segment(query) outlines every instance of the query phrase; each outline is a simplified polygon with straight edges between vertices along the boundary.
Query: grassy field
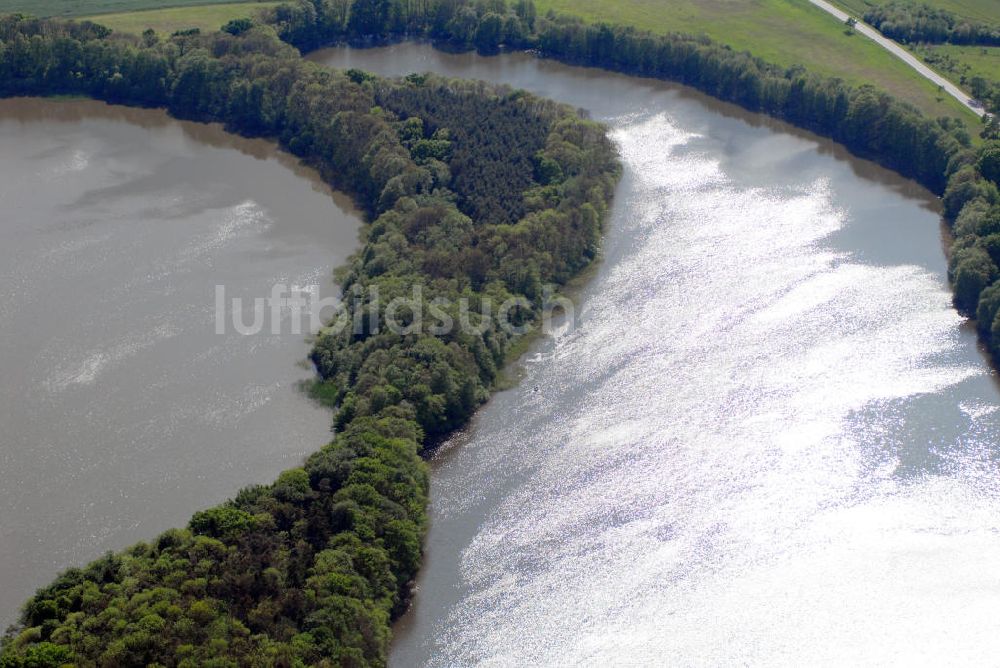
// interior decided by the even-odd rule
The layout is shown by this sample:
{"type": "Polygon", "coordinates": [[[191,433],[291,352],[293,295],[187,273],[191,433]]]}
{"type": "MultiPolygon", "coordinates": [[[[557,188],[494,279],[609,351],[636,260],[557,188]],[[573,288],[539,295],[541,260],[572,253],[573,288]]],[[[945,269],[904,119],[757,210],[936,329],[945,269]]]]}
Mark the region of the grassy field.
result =
{"type": "Polygon", "coordinates": [[[957,78],[963,75],[969,78],[980,76],[987,79],[1000,80],[1000,47],[959,46],[948,44],[942,45],[929,45],[916,47],[912,50],[923,59],[929,55],[948,58],[942,63],[935,63],[934,67],[944,72],[951,78],[957,78]]]}
{"type": "Polygon", "coordinates": [[[140,11],[90,16],[89,18],[118,32],[129,32],[140,35],[145,29],[150,28],[164,36],[183,29],[198,28],[205,32],[217,30],[229,21],[236,18],[250,17],[262,8],[279,4],[278,2],[261,2],[257,3],[236,3],[140,11]]]}
{"type": "Polygon", "coordinates": [[[841,78],[854,84],[872,83],[913,104],[933,117],[945,115],[973,119],[972,114],[949,96],[941,94],[934,85],[913,71],[910,67],[869,40],[857,35],[847,36],[842,25],[824,12],[802,0],[676,0],[666,3],[661,0],[535,0],[540,11],[554,10],[578,15],[587,20],[625,23],[658,32],[682,32],[702,34],[740,50],[747,50],[767,60],[786,66],[801,64],[811,71],[841,78]]]}
{"type": "MultiPolygon", "coordinates": [[[[968,80],[977,75],[993,81],[1000,81],[1000,48],[996,47],[989,48],[970,46],[945,45],[910,46],[910,50],[926,61],[935,69],[953,81],[968,88],[968,84],[962,84],[963,74],[968,80]]],[[[1000,0],[912,0],[949,11],[963,18],[994,25],[1000,25],[1000,0]]],[[[830,0],[845,10],[861,18],[869,6],[882,3],[889,0],[830,0]]]]}
{"type": "MultiPolygon", "coordinates": [[[[0,14],[7,13],[21,12],[40,17],[58,16],[73,17],[80,17],[104,14],[120,13],[172,7],[193,7],[212,4],[219,0],[0,0],[0,14]]],[[[256,0],[241,0],[249,4],[256,0]]],[[[236,0],[230,4],[235,4],[236,0]]]]}

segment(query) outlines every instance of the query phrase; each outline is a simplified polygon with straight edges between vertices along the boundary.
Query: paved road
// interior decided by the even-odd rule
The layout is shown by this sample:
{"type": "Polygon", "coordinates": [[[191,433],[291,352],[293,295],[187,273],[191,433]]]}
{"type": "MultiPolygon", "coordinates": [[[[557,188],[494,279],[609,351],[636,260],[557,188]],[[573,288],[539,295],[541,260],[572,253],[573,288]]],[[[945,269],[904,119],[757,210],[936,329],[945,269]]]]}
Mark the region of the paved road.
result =
{"type": "MultiPolygon", "coordinates": [[[[937,85],[942,86],[944,90],[958,100],[966,107],[981,117],[984,113],[983,107],[972,100],[970,96],[953,83],[937,73],[927,66],[902,46],[894,41],[885,37],[874,28],[859,21],[855,27],[857,32],[871,39],[900,59],[905,62],[923,76],[937,85]]],[[[849,15],[824,0],[810,0],[811,3],[832,15],[842,22],[846,22],[849,15]]]]}

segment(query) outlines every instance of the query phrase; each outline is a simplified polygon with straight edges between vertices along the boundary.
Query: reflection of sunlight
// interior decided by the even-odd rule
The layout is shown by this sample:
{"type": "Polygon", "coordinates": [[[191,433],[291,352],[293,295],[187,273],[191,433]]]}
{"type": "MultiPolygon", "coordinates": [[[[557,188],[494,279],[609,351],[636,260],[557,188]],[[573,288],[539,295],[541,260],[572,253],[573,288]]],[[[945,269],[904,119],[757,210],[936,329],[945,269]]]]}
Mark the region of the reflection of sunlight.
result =
{"type": "Polygon", "coordinates": [[[38,176],[45,180],[63,177],[69,174],[81,172],[89,166],[90,162],[90,154],[82,149],[75,149],[62,156],[62,160],[48,168],[44,174],[38,176]]]}
{"type": "MultiPolygon", "coordinates": [[[[983,366],[953,360],[960,322],[939,279],[914,265],[870,266],[824,247],[823,240],[846,223],[831,182],[819,181],[781,190],[741,189],[730,183],[716,161],[687,149],[696,136],[679,131],[663,114],[614,131],[636,189],[611,225],[636,245],[605,272],[586,300],[583,325],[551,354],[533,358],[524,386],[542,385],[542,397],[525,391],[515,424],[496,418],[471,447],[451,495],[437,500],[452,514],[495,492],[484,479],[510,465],[509,452],[515,450],[522,481],[506,488],[461,556],[462,598],[439,630],[444,653],[438,664],[618,664],[791,665],[976,658],[960,652],[1000,651],[1000,637],[987,632],[1000,588],[990,574],[1000,557],[1000,506],[993,485],[983,487],[978,456],[944,478],[919,469],[905,479],[897,476],[897,447],[876,448],[869,441],[885,420],[904,420],[916,397],[940,394],[984,373],[983,366]],[[884,401],[901,403],[904,416],[861,412],[884,401]]],[[[971,401],[961,407],[970,420],[986,420],[996,407],[971,401]]],[[[959,441],[984,438],[969,431],[959,441]]]]}
{"type": "Polygon", "coordinates": [[[50,392],[58,392],[75,385],[93,385],[103,373],[161,342],[174,337],[179,333],[170,323],[163,323],[139,334],[128,335],[104,348],[88,352],[83,360],[58,372],[44,384],[50,392]]]}
{"type": "Polygon", "coordinates": [[[270,227],[272,222],[267,212],[258,204],[250,199],[237,205],[228,208],[221,212],[213,212],[212,218],[218,222],[212,232],[182,252],[182,257],[187,260],[201,257],[209,253],[217,251],[238,238],[258,235],[270,227]]]}

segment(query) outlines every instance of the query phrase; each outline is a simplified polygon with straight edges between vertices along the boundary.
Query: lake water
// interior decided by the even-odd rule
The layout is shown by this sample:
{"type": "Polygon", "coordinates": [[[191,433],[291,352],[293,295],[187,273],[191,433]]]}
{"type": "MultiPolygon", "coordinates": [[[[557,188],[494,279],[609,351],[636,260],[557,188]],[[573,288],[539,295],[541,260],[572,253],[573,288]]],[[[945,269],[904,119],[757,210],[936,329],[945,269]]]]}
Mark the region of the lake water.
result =
{"type": "Polygon", "coordinates": [[[929,193],[810,135],[671,85],[541,61],[524,54],[491,58],[441,53],[421,44],[368,50],[333,49],[312,54],[318,62],[396,75],[421,70],[506,83],[580,107],[609,125],[625,164],[599,270],[577,297],[578,328],[540,343],[525,360],[521,386],[496,396],[467,431],[448,442],[433,459],[431,529],[415,604],[397,626],[392,661],[395,666],[656,665],[741,665],[964,664],[994,661],[1000,648],[995,612],[1000,604],[1000,494],[997,461],[1000,424],[998,385],[969,327],[950,306],[937,203],[929,193]]]}
{"type": "Polygon", "coordinates": [[[174,121],[161,112],[110,107],[96,102],[21,100],[0,101],[0,627],[14,620],[20,602],[63,569],[186,523],[192,513],[226,499],[246,484],[267,482],[329,441],[330,412],[313,405],[296,387],[311,374],[300,362],[308,355],[307,332],[294,334],[288,311],[278,329],[243,337],[230,323],[224,336],[215,334],[216,285],[245,300],[244,324],[253,323],[252,299],[268,297],[274,284],[321,286],[322,297],[336,294],[330,274],[358,244],[359,217],[348,200],[333,195],[317,176],[265,142],[236,138],[216,127],[174,121]]]}

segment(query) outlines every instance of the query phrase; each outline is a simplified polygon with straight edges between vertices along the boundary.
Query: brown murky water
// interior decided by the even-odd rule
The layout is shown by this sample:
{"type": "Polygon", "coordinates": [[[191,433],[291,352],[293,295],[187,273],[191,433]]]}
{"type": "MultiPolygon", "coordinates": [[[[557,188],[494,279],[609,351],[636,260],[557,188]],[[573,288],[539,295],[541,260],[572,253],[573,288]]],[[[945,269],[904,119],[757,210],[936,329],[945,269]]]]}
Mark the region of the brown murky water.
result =
{"type": "Polygon", "coordinates": [[[504,82],[582,107],[611,126],[625,163],[600,269],[579,297],[579,328],[543,342],[529,356],[520,388],[496,396],[468,431],[439,451],[432,476],[432,527],[415,605],[397,627],[391,663],[397,666],[738,665],[974,664],[992,661],[1000,649],[995,612],[1000,603],[999,389],[970,329],[950,306],[936,203],[929,193],[809,135],[669,85],[513,55],[489,59],[409,44],[367,51],[336,49],[313,54],[317,61],[391,74],[425,71],[504,82]]]}
{"type": "Polygon", "coordinates": [[[252,299],[268,297],[274,284],[322,286],[322,293],[334,293],[329,273],[357,246],[359,217],[347,199],[335,196],[310,172],[266,143],[230,136],[217,127],[174,121],[161,112],[110,107],[93,101],[0,100],[0,625],[12,621],[20,602],[63,569],[185,523],[192,512],[223,500],[247,484],[266,482],[329,440],[330,415],[300,394],[296,384],[310,373],[298,364],[309,352],[304,333],[294,334],[286,312],[277,331],[242,337],[230,324],[225,335],[215,334],[215,285],[225,285],[228,297],[243,297],[252,323],[252,299]]]}

